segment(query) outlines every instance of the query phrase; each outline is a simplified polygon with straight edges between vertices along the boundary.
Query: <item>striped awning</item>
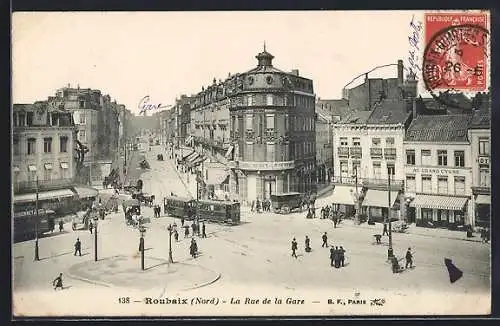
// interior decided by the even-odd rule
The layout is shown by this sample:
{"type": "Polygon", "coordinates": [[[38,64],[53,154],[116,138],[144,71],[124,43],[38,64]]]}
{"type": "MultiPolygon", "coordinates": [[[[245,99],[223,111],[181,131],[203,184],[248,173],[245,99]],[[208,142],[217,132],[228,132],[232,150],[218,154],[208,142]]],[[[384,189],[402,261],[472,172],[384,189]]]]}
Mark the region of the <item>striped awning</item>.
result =
{"type": "Polygon", "coordinates": [[[195,160],[199,158],[200,155],[197,153],[196,153],[192,155],[187,158],[186,159],[187,162],[190,163],[194,162],[195,160]]]}
{"type": "Polygon", "coordinates": [[[481,195],[477,195],[477,197],[475,201],[476,204],[489,205],[491,204],[491,196],[489,195],[483,195],[479,194],[481,195]]]}
{"type": "Polygon", "coordinates": [[[74,187],[74,190],[80,199],[88,198],[92,198],[97,196],[98,194],[98,190],[94,188],[86,187],[74,187]]]}
{"type": "Polygon", "coordinates": [[[410,207],[429,208],[435,209],[454,210],[462,210],[467,202],[468,198],[464,197],[437,196],[433,195],[416,195],[415,199],[410,203],[410,207]]]}
{"type": "MultiPolygon", "coordinates": [[[[389,196],[387,191],[369,189],[366,194],[361,206],[378,207],[388,207],[388,204],[389,196]]],[[[396,201],[398,195],[398,191],[392,191],[390,192],[391,196],[391,207],[393,206],[395,201],[396,201]]]]}
{"type": "MultiPolygon", "coordinates": [[[[44,200],[62,198],[72,197],[74,196],[73,192],[69,189],[61,189],[59,190],[47,191],[38,193],[38,199],[39,201],[44,200]]],[[[36,200],[36,193],[30,193],[26,194],[18,195],[14,196],[14,203],[19,204],[17,203],[22,203],[35,202],[36,200]]]]}
{"type": "Polygon", "coordinates": [[[196,153],[197,152],[190,150],[192,151],[187,152],[187,151],[183,153],[184,155],[182,157],[183,160],[186,159],[192,155],[196,153]]]}
{"type": "Polygon", "coordinates": [[[191,166],[196,166],[200,164],[209,158],[205,157],[206,156],[199,156],[197,159],[190,163],[191,166]]]}
{"type": "Polygon", "coordinates": [[[234,150],[234,146],[232,145],[230,145],[225,154],[225,158],[228,159],[230,159],[233,151],[234,150]]]}
{"type": "Polygon", "coordinates": [[[185,144],[188,145],[192,142],[193,138],[193,136],[188,136],[185,141],[185,144]]]}

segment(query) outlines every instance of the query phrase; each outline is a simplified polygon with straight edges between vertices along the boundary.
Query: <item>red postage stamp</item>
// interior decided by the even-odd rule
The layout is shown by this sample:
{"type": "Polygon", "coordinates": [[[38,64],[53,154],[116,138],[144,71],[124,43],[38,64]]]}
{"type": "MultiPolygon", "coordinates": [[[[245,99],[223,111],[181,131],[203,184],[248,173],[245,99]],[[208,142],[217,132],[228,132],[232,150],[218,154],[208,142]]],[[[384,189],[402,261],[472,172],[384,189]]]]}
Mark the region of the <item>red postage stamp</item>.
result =
{"type": "Polygon", "coordinates": [[[442,90],[473,91],[474,92],[487,90],[487,72],[489,51],[490,45],[488,27],[488,15],[484,13],[467,13],[426,13],[424,19],[424,33],[426,47],[424,53],[423,67],[422,71],[424,83],[429,91],[442,90]]]}

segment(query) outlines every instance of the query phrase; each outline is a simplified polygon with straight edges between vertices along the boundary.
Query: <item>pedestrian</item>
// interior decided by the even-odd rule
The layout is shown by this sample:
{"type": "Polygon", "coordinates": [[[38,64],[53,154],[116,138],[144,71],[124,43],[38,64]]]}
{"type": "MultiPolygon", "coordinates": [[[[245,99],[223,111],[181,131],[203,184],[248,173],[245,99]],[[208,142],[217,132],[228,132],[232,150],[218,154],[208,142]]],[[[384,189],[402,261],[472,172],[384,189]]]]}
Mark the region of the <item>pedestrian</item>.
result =
{"type": "Polygon", "coordinates": [[[310,240],[308,236],[306,234],[305,239],[305,251],[307,252],[311,252],[310,244],[310,240]]]}
{"type": "Polygon", "coordinates": [[[196,224],[194,220],[191,226],[192,230],[193,237],[195,234],[197,225],[196,224]]]}
{"type": "Polygon", "coordinates": [[[334,265],[335,254],[335,250],[333,246],[330,249],[330,259],[331,267],[335,266],[334,265]]]}
{"type": "Polygon", "coordinates": [[[93,231],[93,225],[92,221],[89,221],[89,229],[91,235],[93,231]]]}
{"type": "Polygon", "coordinates": [[[174,231],[174,237],[176,242],[178,242],[179,238],[179,235],[176,229],[174,231]]]}
{"type": "Polygon", "coordinates": [[[74,256],[76,256],[78,252],[79,256],[81,256],[81,243],[79,239],[78,237],[74,245],[75,250],[74,252],[74,256]]]}
{"type": "Polygon", "coordinates": [[[387,236],[389,235],[388,232],[387,224],[385,222],[383,225],[383,231],[382,236],[387,235],[387,236]]]}
{"type": "Polygon", "coordinates": [[[345,252],[346,252],[342,246],[341,245],[339,251],[340,259],[340,263],[341,267],[344,267],[345,257],[345,252]]]}
{"type": "Polygon", "coordinates": [[[322,247],[324,247],[328,248],[327,239],[328,239],[327,236],[327,232],[325,232],[322,237],[323,243],[322,242],[322,247]]]}
{"type": "Polygon", "coordinates": [[[337,226],[337,221],[338,223],[337,218],[335,215],[333,218],[334,228],[338,227],[337,226]]]}
{"type": "Polygon", "coordinates": [[[411,269],[413,266],[413,256],[411,252],[411,248],[408,248],[405,258],[406,258],[406,263],[405,268],[408,268],[409,265],[411,269]]]}
{"type": "Polygon", "coordinates": [[[205,223],[203,220],[202,225],[202,237],[205,238],[207,237],[206,232],[205,223]]]}
{"type": "Polygon", "coordinates": [[[312,210],[313,219],[314,218],[316,218],[316,209],[313,205],[312,210]]]}
{"type": "Polygon", "coordinates": [[[184,226],[185,231],[184,238],[190,237],[189,236],[189,226],[185,225],[187,226],[184,226]]]}
{"type": "Polygon", "coordinates": [[[185,221],[184,217],[181,217],[181,226],[184,227],[184,223],[185,221]]]}
{"type": "Polygon", "coordinates": [[[64,223],[62,219],[59,221],[59,232],[62,232],[63,230],[64,223]]]}
{"type": "Polygon", "coordinates": [[[295,238],[293,238],[292,243],[292,248],[291,246],[292,252],[292,257],[293,257],[297,258],[296,251],[298,248],[298,246],[295,238]]]}
{"type": "Polygon", "coordinates": [[[325,219],[325,217],[326,211],[324,206],[323,206],[320,211],[321,219],[325,219]]]}
{"type": "Polygon", "coordinates": [[[254,212],[255,206],[255,200],[252,200],[251,205],[251,212],[254,212]]]}
{"type": "Polygon", "coordinates": [[[190,251],[190,255],[194,258],[196,258],[197,250],[198,250],[197,245],[197,244],[194,238],[191,240],[190,251]]]}
{"type": "Polygon", "coordinates": [[[59,276],[54,279],[52,283],[54,287],[54,290],[57,290],[57,288],[61,288],[61,290],[65,289],[63,287],[62,273],[60,273],[59,276]]]}
{"type": "Polygon", "coordinates": [[[340,252],[338,246],[336,246],[334,252],[334,264],[335,268],[339,268],[340,266],[340,252]]]}

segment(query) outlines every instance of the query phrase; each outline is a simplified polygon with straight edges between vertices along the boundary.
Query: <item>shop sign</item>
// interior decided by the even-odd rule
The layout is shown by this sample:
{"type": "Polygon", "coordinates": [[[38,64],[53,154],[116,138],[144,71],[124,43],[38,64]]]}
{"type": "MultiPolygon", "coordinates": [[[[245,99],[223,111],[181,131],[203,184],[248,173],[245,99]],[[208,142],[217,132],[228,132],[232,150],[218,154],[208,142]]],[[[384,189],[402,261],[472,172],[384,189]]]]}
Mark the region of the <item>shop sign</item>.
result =
{"type": "Polygon", "coordinates": [[[248,162],[240,161],[239,163],[239,167],[240,169],[253,170],[276,170],[293,169],[294,167],[294,161],[278,162],[248,162]]]}

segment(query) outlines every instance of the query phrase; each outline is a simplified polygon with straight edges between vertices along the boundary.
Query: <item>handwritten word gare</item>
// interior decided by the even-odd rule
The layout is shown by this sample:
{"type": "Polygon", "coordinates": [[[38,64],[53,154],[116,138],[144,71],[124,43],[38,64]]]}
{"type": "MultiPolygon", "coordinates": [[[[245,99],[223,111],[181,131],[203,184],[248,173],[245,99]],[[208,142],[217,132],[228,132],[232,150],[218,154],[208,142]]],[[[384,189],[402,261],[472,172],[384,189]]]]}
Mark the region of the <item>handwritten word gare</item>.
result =
{"type": "Polygon", "coordinates": [[[147,113],[146,112],[146,111],[157,110],[169,107],[164,105],[163,105],[160,103],[156,104],[152,103],[151,99],[149,95],[145,96],[140,100],[138,107],[140,111],[138,115],[147,113]]]}
{"type": "Polygon", "coordinates": [[[421,34],[423,30],[423,23],[419,21],[415,21],[415,17],[413,14],[411,22],[409,23],[410,29],[408,40],[410,46],[408,54],[408,60],[409,66],[406,70],[410,78],[418,79],[418,73],[421,71],[421,67],[419,63],[420,59],[419,53],[420,51],[420,47],[419,43],[421,34]]]}

